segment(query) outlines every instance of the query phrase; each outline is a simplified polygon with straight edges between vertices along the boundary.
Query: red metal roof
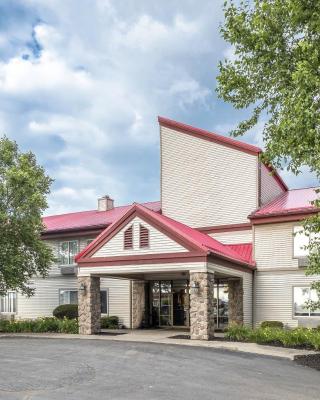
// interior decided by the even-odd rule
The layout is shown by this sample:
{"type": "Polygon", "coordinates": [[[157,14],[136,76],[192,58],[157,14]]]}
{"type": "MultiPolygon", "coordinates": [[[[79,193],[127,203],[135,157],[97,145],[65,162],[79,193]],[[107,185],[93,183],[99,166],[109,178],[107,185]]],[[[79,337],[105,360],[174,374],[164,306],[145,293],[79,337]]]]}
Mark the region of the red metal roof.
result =
{"type": "MultiPolygon", "coordinates": [[[[94,228],[104,228],[117,220],[127,212],[131,205],[126,205],[113,208],[112,210],[106,211],[100,211],[94,210],[49,216],[42,218],[46,228],[45,233],[50,233],[52,232],[83,229],[94,228]]],[[[160,201],[152,202],[143,203],[144,206],[156,212],[159,212],[161,208],[160,201]]]]}
{"type": "Polygon", "coordinates": [[[254,261],[252,257],[252,250],[253,248],[252,243],[242,243],[240,244],[229,244],[228,247],[229,247],[236,252],[243,258],[247,260],[248,263],[253,264],[254,264],[254,261]]]}
{"type": "Polygon", "coordinates": [[[259,209],[250,215],[250,218],[260,218],[272,216],[285,215],[292,214],[307,213],[316,211],[315,207],[310,203],[318,198],[318,196],[315,190],[317,188],[303,188],[301,189],[295,189],[287,191],[283,193],[274,200],[259,209]]]}
{"type": "MultiPolygon", "coordinates": [[[[151,209],[139,204],[134,204],[127,210],[126,214],[122,215],[119,219],[125,219],[127,214],[129,218],[134,211],[151,219],[170,230],[170,231],[183,238],[194,245],[201,250],[210,253],[237,263],[244,264],[254,267],[255,265],[248,256],[248,249],[244,248],[235,250],[229,246],[221,243],[215,239],[188,226],[163,215],[152,210],[151,209]]],[[[82,251],[75,258],[77,262],[83,257],[100,241],[104,238],[105,241],[108,237],[108,234],[113,232],[114,228],[118,223],[120,221],[114,221],[113,224],[108,227],[92,242],[82,251]]]]}

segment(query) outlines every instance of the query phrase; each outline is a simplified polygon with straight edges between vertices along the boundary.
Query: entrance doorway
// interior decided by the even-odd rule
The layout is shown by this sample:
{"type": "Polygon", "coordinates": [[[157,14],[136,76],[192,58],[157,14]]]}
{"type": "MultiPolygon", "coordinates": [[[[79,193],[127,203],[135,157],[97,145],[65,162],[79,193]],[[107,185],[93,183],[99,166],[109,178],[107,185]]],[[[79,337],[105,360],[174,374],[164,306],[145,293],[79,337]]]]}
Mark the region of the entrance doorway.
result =
{"type": "Polygon", "coordinates": [[[189,327],[189,286],[187,280],[159,280],[150,282],[150,324],[154,327],[189,327]]]}
{"type": "Polygon", "coordinates": [[[218,280],[217,280],[214,286],[214,312],[215,328],[219,330],[225,329],[228,325],[228,283],[218,280]]]}

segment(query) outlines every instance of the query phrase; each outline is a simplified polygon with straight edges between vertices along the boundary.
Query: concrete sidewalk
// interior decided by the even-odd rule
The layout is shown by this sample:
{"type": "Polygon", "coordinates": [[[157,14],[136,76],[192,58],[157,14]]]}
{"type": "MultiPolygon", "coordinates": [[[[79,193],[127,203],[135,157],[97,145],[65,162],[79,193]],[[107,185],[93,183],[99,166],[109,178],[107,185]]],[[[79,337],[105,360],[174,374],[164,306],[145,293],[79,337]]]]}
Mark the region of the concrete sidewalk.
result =
{"type": "MultiPolygon", "coordinates": [[[[36,338],[67,339],[98,340],[128,342],[139,342],[163,344],[178,345],[196,347],[201,347],[227,350],[231,351],[249,353],[267,356],[284,358],[292,360],[298,355],[313,354],[317,352],[312,351],[293,349],[278,347],[260,345],[253,343],[231,342],[219,340],[215,341],[209,341],[193,340],[181,338],[174,338],[174,336],[181,335],[187,335],[188,332],[177,330],[165,330],[160,329],[156,330],[106,330],[100,335],[82,335],[68,334],[46,333],[0,333],[0,339],[9,337],[36,338]]],[[[216,334],[221,337],[222,335],[216,334]]]]}

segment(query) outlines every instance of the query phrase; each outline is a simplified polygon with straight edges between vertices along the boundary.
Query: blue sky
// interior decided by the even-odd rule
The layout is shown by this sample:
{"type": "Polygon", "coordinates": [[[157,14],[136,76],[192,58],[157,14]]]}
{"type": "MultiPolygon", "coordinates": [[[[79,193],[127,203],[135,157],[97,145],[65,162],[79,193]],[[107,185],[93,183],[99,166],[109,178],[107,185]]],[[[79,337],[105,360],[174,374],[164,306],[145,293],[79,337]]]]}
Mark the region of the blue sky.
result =
{"type": "MultiPolygon", "coordinates": [[[[68,212],[96,208],[96,200],[100,195],[111,194],[117,205],[159,199],[159,132],[157,114],[226,135],[246,114],[217,99],[215,91],[218,60],[232,55],[232,48],[219,37],[219,24],[223,22],[222,0],[183,0],[129,0],[123,1],[101,0],[13,0],[0,3],[0,132],[16,140],[22,150],[32,150],[54,180],[47,214],[68,212]]],[[[295,177],[285,171],[281,173],[290,187],[303,187],[315,185],[317,180],[305,170],[305,174],[295,177]]],[[[242,140],[261,146],[261,124],[242,140]]]]}

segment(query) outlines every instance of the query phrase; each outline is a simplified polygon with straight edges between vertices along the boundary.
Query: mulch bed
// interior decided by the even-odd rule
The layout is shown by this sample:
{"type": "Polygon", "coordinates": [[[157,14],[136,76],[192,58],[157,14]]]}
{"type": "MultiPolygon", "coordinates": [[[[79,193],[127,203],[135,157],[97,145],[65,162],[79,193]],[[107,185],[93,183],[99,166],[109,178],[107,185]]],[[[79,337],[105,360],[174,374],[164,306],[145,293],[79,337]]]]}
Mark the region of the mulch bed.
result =
{"type": "Polygon", "coordinates": [[[297,364],[308,367],[313,368],[320,371],[320,353],[315,353],[317,354],[312,354],[295,356],[294,360],[297,364]]]}

